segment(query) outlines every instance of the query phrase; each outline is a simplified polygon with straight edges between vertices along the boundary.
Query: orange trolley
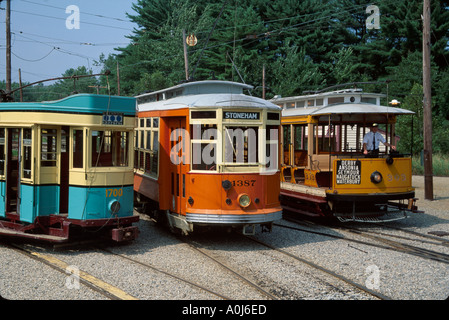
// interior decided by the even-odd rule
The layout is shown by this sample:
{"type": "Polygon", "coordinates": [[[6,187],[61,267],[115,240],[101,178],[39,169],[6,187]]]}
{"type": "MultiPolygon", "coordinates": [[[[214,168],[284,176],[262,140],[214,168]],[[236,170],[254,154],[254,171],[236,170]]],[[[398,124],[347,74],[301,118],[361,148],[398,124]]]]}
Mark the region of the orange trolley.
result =
{"type": "Polygon", "coordinates": [[[242,229],[244,233],[255,233],[255,225],[261,225],[263,229],[271,229],[272,222],[282,218],[282,211],[279,200],[280,186],[280,173],[278,165],[280,117],[281,108],[265,100],[244,94],[242,90],[250,90],[251,86],[233,82],[212,80],[206,81],[188,82],[166,89],[137,96],[138,114],[135,138],[135,165],[134,188],[137,201],[141,203],[145,212],[149,214],[157,220],[166,220],[171,228],[179,230],[185,234],[192,232],[195,226],[224,226],[242,229]]]}

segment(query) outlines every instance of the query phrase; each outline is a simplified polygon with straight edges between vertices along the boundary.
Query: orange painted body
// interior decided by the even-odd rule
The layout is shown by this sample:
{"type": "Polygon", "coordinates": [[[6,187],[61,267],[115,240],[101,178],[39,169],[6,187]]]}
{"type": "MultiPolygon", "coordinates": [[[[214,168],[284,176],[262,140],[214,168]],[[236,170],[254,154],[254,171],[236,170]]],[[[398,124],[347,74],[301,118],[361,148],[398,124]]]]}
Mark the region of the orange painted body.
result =
{"type": "Polygon", "coordinates": [[[180,137],[178,141],[170,141],[170,135],[174,129],[181,128],[188,130],[185,124],[189,110],[183,112],[177,111],[174,117],[163,117],[167,112],[139,112],[139,118],[161,116],[159,129],[160,141],[160,159],[159,174],[157,178],[136,173],[134,177],[134,190],[139,193],[159,203],[159,209],[166,210],[183,215],[187,212],[192,213],[217,214],[261,214],[274,212],[280,210],[279,196],[280,186],[279,172],[269,175],[254,173],[190,173],[190,164],[174,164],[170,157],[175,155],[183,159],[190,159],[189,150],[190,141],[183,141],[180,137]],[[250,205],[246,208],[241,208],[238,203],[238,196],[243,193],[248,194],[252,200],[250,205]],[[226,192],[221,185],[224,180],[229,180],[232,184],[232,188],[226,192]],[[231,201],[230,206],[225,202],[228,197],[231,201]],[[186,202],[191,196],[193,204],[186,202]]]}
{"type": "Polygon", "coordinates": [[[166,210],[184,216],[188,214],[221,215],[258,215],[273,214],[281,211],[279,198],[280,186],[280,175],[279,171],[273,174],[247,173],[190,172],[190,164],[183,164],[190,160],[190,140],[180,137],[175,141],[170,141],[170,136],[174,130],[181,128],[187,130],[190,136],[190,127],[185,125],[188,120],[188,109],[182,109],[172,113],[164,112],[140,112],[138,118],[159,117],[159,169],[157,177],[151,177],[139,172],[135,172],[134,183],[134,191],[158,203],[160,210],[166,210]],[[244,208],[240,207],[238,199],[240,194],[247,194],[251,200],[250,206],[244,208]],[[226,192],[221,183],[226,180],[230,181],[233,186],[226,192]],[[181,163],[177,164],[173,163],[173,157],[181,159],[181,163]]]}
{"type": "Polygon", "coordinates": [[[180,214],[191,213],[218,214],[231,214],[235,215],[242,214],[263,214],[275,212],[280,210],[280,205],[278,196],[280,188],[279,177],[279,173],[272,175],[248,174],[188,174],[188,197],[192,197],[193,201],[192,205],[188,203],[186,208],[180,214]],[[247,194],[251,199],[251,204],[245,208],[240,207],[238,200],[239,194],[247,194]],[[226,180],[230,181],[232,186],[227,192],[222,186],[222,182],[226,180]],[[230,204],[225,203],[227,199],[230,199],[230,204]]]}

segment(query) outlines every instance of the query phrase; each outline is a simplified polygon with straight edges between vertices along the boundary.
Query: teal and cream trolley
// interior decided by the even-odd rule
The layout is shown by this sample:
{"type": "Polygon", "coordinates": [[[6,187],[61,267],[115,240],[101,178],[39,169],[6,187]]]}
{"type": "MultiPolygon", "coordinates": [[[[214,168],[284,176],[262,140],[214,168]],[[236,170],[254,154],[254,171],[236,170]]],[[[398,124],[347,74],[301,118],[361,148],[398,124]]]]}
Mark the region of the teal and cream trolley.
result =
{"type": "Polygon", "coordinates": [[[134,239],[138,233],[138,228],[132,225],[140,219],[133,215],[133,160],[132,143],[135,120],[136,103],[134,98],[102,95],[78,94],[56,101],[33,103],[0,103],[0,235],[36,238],[58,242],[67,240],[72,229],[106,234],[116,241],[134,239]]]}

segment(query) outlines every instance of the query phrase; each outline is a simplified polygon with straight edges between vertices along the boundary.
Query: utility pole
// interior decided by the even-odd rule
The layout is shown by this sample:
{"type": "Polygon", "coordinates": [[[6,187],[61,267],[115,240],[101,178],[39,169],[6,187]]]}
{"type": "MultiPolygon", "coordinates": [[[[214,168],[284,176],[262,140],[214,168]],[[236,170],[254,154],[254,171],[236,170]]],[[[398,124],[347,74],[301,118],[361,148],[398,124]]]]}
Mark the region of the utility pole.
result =
{"type": "Polygon", "coordinates": [[[262,99],[265,99],[266,92],[265,85],[265,64],[263,64],[262,77],[262,99]]]}
{"type": "Polygon", "coordinates": [[[424,0],[423,3],[423,97],[423,112],[424,154],[424,177],[425,199],[429,200],[433,200],[433,178],[432,155],[432,121],[431,98],[431,76],[430,72],[431,52],[430,27],[431,15],[430,0],[424,0]]]}
{"type": "Polygon", "coordinates": [[[11,0],[7,0],[6,5],[6,91],[7,93],[11,92],[11,41],[10,20],[10,8],[11,0]]]}
{"type": "Polygon", "coordinates": [[[117,95],[120,96],[120,82],[119,67],[119,63],[117,60],[117,95]]]}
{"type": "Polygon", "coordinates": [[[21,74],[21,70],[19,67],[19,80],[20,96],[20,102],[23,102],[23,94],[22,85],[21,74]]]}

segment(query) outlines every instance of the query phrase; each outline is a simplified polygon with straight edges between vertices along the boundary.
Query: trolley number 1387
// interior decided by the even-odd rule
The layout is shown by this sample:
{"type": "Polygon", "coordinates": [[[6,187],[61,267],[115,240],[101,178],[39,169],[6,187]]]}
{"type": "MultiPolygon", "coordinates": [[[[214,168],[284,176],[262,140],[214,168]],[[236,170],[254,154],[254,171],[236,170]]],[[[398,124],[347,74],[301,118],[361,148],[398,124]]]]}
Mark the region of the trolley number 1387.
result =
{"type": "Polygon", "coordinates": [[[111,188],[109,189],[105,189],[106,195],[104,195],[108,198],[109,197],[121,197],[123,194],[123,189],[119,188],[120,189],[111,188]]]}
{"type": "Polygon", "coordinates": [[[246,187],[251,186],[255,186],[256,180],[234,180],[233,179],[232,184],[235,188],[235,186],[241,187],[244,186],[246,187]]]}

